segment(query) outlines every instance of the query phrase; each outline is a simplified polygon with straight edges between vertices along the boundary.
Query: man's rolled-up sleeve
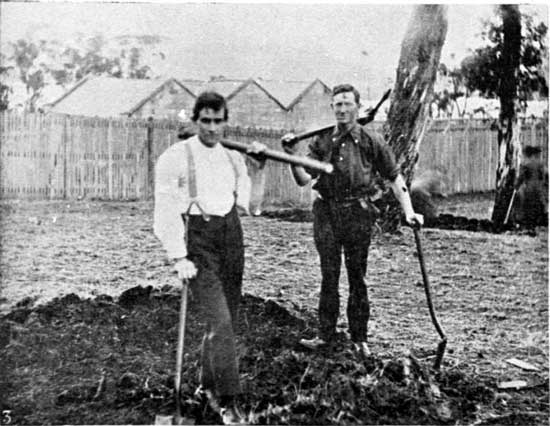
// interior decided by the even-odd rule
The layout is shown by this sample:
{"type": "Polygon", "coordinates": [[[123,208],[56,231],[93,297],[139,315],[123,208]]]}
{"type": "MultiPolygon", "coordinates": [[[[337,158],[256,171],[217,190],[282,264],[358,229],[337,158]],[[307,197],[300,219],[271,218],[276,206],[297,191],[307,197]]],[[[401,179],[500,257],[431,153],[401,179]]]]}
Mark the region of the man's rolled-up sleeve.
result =
{"type": "MultiPolygon", "coordinates": [[[[320,147],[320,139],[317,135],[308,146],[308,150],[307,157],[319,161],[323,161],[322,151],[320,147]]],[[[305,171],[310,175],[312,179],[315,179],[322,173],[318,170],[305,167],[305,171]]]]}
{"type": "Polygon", "coordinates": [[[396,162],[392,148],[386,143],[381,135],[376,133],[370,136],[373,141],[374,149],[376,159],[375,162],[378,171],[383,178],[393,182],[400,173],[400,169],[396,162]]]}
{"type": "Polygon", "coordinates": [[[187,249],[184,238],[185,228],[182,216],[185,212],[187,200],[186,188],[180,188],[181,165],[175,160],[174,156],[164,152],[158,159],[155,170],[154,232],[156,236],[161,242],[167,253],[167,256],[172,259],[185,257],[187,254],[187,249]]]}

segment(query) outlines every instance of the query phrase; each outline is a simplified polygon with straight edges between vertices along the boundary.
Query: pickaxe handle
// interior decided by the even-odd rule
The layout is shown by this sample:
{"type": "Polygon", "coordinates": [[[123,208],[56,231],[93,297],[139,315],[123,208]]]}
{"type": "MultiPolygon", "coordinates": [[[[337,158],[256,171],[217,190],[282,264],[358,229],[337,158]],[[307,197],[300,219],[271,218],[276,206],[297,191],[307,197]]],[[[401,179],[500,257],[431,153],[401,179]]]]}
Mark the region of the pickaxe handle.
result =
{"type": "Polygon", "coordinates": [[[329,174],[333,172],[334,166],[329,163],[319,161],[308,157],[288,154],[288,153],[271,149],[267,149],[259,154],[252,154],[248,152],[249,146],[248,144],[240,142],[227,140],[223,139],[220,143],[227,148],[236,150],[245,153],[254,157],[264,157],[271,160],[314,169],[329,174]]]}
{"type": "MultiPolygon", "coordinates": [[[[250,145],[246,143],[231,140],[223,139],[220,143],[227,148],[235,150],[249,155],[254,158],[260,159],[264,158],[275,161],[314,169],[327,174],[332,174],[334,167],[332,164],[315,160],[315,159],[303,156],[289,154],[285,152],[271,149],[268,148],[260,154],[254,154],[249,152],[250,145]]],[[[196,135],[193,131],[184,132],[181,128],[178,137],[180,140],[184,140],[196,135]]]]}

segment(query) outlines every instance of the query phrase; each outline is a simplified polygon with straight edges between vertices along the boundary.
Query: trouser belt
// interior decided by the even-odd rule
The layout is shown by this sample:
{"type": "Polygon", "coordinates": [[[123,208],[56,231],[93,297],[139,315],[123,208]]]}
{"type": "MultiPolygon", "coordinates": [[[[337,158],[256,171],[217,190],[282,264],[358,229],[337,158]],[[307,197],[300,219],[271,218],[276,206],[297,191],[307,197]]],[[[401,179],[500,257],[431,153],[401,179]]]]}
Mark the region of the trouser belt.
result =
{"type": "Polygon", "coordinates": [[[339,206],[346,207],[351,206],[359,202],[362,206],[366,206],[370,201],[368,195],[362,195],[343,197],[331,197],[323,196],[319,194],[320,199],[329,203],[338,205],[339,206]]]}

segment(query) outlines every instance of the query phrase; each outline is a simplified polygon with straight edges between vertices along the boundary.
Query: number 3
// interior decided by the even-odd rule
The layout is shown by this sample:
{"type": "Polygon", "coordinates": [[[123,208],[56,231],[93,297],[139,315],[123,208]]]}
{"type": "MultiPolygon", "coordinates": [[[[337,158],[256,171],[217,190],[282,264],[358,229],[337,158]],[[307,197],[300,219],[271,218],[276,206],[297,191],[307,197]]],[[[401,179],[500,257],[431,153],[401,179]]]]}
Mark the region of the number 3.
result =
{"type": "Polygon", "coordinates": [[[7,425],[11,424],[12,419],[11,416],[11,410],[3,410],[2,413],[2,423],[3,425],[7,425]]]}

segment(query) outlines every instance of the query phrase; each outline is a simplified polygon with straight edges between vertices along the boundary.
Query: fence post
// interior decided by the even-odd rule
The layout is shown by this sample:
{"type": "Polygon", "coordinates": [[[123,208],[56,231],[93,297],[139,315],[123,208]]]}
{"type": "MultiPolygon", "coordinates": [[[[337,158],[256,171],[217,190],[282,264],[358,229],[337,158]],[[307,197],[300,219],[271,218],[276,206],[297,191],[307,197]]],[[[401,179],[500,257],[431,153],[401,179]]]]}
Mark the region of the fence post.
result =
{"type": "Polygon", "coordinates": [[[108,199],[113,200],[113,163],[112,140],[112,119],[109,118],[107,122],[107,141],[108,159],[107,164],[108,170],[107,168],[108,174],[108,199]]]}
{"type": "Polygon", "coordinates": [[[154,172],[153,149],[153,117],[149,117],[147,125],[146,154],[147,167],[146,174],[147,178],[146,183],[146,191],[145,195],[147,200],[153,198],[154,176],[154,172]]]}
{"type": "Polygon", "coordinates": [[[68,178],[67,174],[68,172],[67,168],[68,168],[67,162],[68,146],[68,135],[67,126],[68,116],[64,114],[63,123],[63,131],[62,135],[63,153],[63,199],[68,199],[68,190],[67,188],[68,184],[67,182],[68,178]]]}

